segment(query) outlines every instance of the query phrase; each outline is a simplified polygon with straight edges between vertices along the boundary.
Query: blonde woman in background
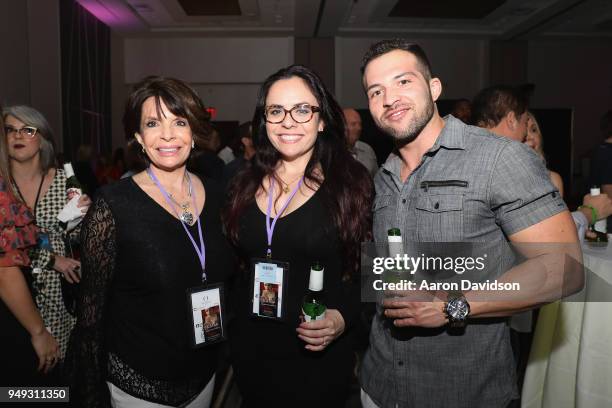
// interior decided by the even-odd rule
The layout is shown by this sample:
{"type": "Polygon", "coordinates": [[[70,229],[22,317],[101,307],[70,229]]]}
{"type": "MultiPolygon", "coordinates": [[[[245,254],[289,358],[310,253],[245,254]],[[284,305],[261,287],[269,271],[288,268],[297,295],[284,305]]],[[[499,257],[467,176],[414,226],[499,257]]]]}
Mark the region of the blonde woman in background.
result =
{"type": "Polygon", "coordinates": [[[0,114],[0,345],[0,386],[33,386],[45,380],[36,374],[37,369],[46,373],[55,366],[59,358],[59,350],[57,342],[45,327],[43,320],[32,299],[26,278],[19,267],[29,266],[29,259],[26,250],[36,244],[36,230],[31,213],[14,195],[11,183],[7,153],[5,126],[0,114]]]}
{"type": "MultiPolygon", "coordinates": [[[[67,309],[62,292],[62,278],[73,285],[79,281],[80,262],[68,256],[65,245],[66,232],[56,217],[67,202],[66,187],[66,176],[63,169],[56,169],[54,146],[52,130],[44,116],[33,107],[23,106],[10,106],[3,109],[2,114],[5,124],[10,170],[13,186],[18,196],[27,206],[34,216],[36,225],[40,230],[38,244],[29,254],[32,261],[32,285],[36,304],[43,317],[45,325],[57,340],[60,346],[60,359],[64,358],[70,333],[75,323],[75,319],[67,309]]],[[[79,205],[85,213],[91,201],[87,196],[82,195],[79,205]]],[[[71,236],[77,237],[79,232],[79,226],[70,232],[71,236]]]]}
{"type": "MultiPolygon", "coordinates": [[[[546,161],[543,149],[543,138],[539,124],[532,112],[528,112],[528,131],[525,143],[532,148],[546,161]]],[[[563,181],[560,175],[556,172],[549,169],[549,175],[552,183],[558,190],[562,198],[564,195],[564,190],[563,181]]]]}

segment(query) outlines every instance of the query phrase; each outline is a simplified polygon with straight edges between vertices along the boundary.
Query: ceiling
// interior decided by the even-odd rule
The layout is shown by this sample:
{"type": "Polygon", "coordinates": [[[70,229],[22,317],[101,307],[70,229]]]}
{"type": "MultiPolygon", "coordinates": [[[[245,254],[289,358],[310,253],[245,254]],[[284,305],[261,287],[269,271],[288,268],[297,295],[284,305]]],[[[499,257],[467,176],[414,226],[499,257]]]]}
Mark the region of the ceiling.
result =
{"type": "Polygon", "coordinates": [[[285,36],[306,37],[415,35],[437,37],[460,36],[500,39],[517,39],[563,37],[612,37],[612,1],[607,0],[343,0],[76,0],[116,32],[124,36],[188,35],[207,36],[285,36]]]}

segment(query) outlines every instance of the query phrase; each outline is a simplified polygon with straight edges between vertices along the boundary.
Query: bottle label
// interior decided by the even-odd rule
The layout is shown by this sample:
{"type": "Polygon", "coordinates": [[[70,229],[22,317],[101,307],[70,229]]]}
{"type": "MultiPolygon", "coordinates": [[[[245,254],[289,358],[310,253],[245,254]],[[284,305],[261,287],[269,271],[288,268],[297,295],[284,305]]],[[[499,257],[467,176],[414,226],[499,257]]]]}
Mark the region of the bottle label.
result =
{"type": "Polygon", "coordinates": [[[80,197],[82,194],[82,190],[78,188],[72,187],[68,188],[67,188],[66,192],[67,196],[67,201],[69,201],[73,199],[75,197],[80,197]]]}
{"type": "Polygon", "coordinates": [[[325,316],[326,307],[320,304],[307,304],[302,309],[302,314],[305,322],[315,321],[320,320],[324,320],[325,316]]]}

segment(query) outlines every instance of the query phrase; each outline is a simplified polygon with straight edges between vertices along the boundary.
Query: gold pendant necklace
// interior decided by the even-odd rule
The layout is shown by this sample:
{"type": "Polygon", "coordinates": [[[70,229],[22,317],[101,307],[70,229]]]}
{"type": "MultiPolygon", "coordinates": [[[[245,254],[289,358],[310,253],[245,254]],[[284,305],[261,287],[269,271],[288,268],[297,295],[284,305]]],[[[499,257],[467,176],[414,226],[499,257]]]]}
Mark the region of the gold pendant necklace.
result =
{"type": "Polygon", "coordinates": [[[168,195],[173,202],[180,208],[182,212],[179,216],[180,220],[190,225],[194,222],[194,216],[192,212],[188,210],[190,206],[190,200],[192,196],[191,185],[189,185],[188,194],[188,199],[184,203],[180,203],[175,199],[171,193],[168,193],[168,195]]]}
{"type": "Polygon", "coordinates": [[[298,180],[304,175],[302,174],[301,174],[296,178],[289,183],[285,182],[277,173],[277,176],[279,179],[281,183],[281,188],[283,192],[283,193],[288,194],[290,190],[290,186],[298,180]]]}

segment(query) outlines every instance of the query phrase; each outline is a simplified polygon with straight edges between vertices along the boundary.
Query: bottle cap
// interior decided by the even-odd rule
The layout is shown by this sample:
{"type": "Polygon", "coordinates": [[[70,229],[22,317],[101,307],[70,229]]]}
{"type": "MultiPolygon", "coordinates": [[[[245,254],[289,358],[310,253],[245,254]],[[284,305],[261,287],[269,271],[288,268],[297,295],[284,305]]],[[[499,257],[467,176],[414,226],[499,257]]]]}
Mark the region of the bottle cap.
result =
{"type": "Polygon", "coordinates": [[[65,163],[64,163],[63,167],[66,174],[66,178],[70,178],[70,177],[74,176],[74,171],[71,163],[69,162],[65,163]]]}
{"type": "Polygon", "coordinates": [[[319,265],[320,264],[316,264],[311,267],[310,274],[309,286],[309,290],[314,291],[321,291],[323,288],[323,282],[324,268],[319,265]]]}

